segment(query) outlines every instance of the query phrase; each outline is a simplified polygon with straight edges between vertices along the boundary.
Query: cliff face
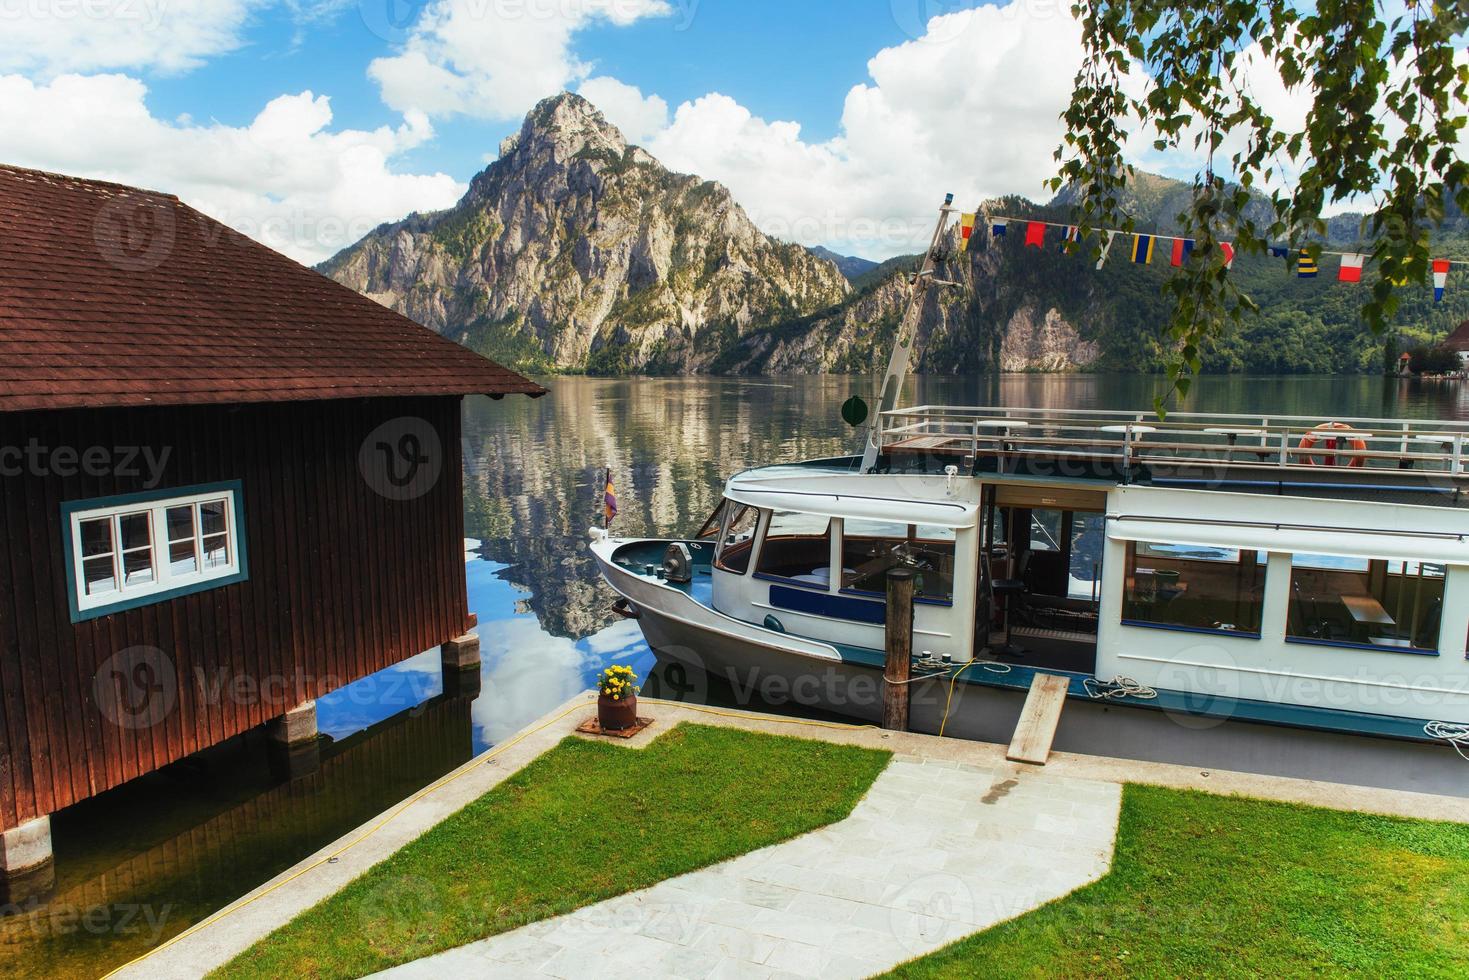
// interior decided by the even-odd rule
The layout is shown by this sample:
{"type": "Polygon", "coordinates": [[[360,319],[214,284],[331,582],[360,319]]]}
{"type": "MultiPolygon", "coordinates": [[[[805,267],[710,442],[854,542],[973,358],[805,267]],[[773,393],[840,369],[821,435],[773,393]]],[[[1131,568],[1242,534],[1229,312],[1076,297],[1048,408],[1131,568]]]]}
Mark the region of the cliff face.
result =
{"type": "MultiPolygon", "coordinates": [[[[1016,277],[1001,248],[977,233],[968,252],[957,252],[957,232],[952,231],[944,249],[948,257],[936,269],[936,278],[955,285],[932,287],[926,295],[918,327],[915,370],[933,373],[956,373],[998,368],[1007,371],[1069,371],[1090,367],[1098,361],[1102,347],[1076,324],[1104,320],[1103,304],[1085,290],[1073,296],[1066,312],[1035,283],[1016,277]]],[[[907,271],[917,267],[917,257],[898,264],[899,270],[853,295],[838,308],[743,337],[714,367],[733,373],[778,373],[788,371],[846,373],[876,372],[885,366],[892,339],[907,303],[907,271]]]]}
{"type": "Polygon", "coordinates": [[[761,233],[721,184],[670,172],[639,147],[631,146],[584,98],[565,93],[539,103],[454,208],[380,227],[320,267],[333,278],[467,346],[525,369],[578,369],[601,373],[704,371],[748,333],[831,306],[845,298],[849,288],[837,266],[796,245],[779,242],[761,233]]]}

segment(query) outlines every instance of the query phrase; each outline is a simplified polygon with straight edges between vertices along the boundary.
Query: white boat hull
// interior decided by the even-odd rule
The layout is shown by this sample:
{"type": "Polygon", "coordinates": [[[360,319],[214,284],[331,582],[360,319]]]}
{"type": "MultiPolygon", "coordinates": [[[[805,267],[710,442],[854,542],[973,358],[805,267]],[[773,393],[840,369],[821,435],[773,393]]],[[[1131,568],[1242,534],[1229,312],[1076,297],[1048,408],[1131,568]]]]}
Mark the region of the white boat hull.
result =
{"type": "MultiPolygon", "coordinates": [[[[1053,745],[1054,750],[1190,766],[1205,770],[1231,770],[1393,789],[1469,797],[1469,765],[1447,745],[1296,728],[1074,697],[1067,702],[1053,745]]],[[[695,601],[688,593],[614,564],[610,554],[625,541],[602,541],[591,546],[603,575],[613,589],[632,603],[643,634],[661,660],[681,664],[690,671],[679,695],[687,701],[710,701],[709,677],[730,688],[735,705],[757,708],[786,705],[805,710],[836,713],[859,721],[876,722],[881,715],[882,679],[880,669],[843,660],[830,644],[776,632],[728,617],[695,601]]],[[[1004,744],[1009,743],[1025,698],[1024,689],[939,679],[910,684],[910,730],[1004,744]]]]}

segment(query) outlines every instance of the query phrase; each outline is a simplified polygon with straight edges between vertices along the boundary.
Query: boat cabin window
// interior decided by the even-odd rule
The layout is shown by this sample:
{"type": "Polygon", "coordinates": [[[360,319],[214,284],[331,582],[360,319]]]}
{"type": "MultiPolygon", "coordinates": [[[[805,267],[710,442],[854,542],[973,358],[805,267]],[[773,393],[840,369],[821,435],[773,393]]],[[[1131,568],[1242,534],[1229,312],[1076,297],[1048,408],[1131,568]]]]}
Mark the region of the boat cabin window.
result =
{"type": "Polygon", "coordinates": [[[1297,554],[1291,556],[1290,604],[1286,637],[1300,641],[1367,647],[1375,649],[1432,652],[1437,650],[1445,580],[1445,566],[1427,562],[1297,554]]]}
{"type": "Polygon", "coordinates": [[[830,583],[831,548],[830,543],[831,519],[825,516],[785,511],[774,511],[762,544],[756,568],[756,573],[793,580],[803,585],[827,589],[830,583]]]}
{"type": "Polygon", "coordinates": [[[757,508],[727,501],[727,519],[720,538],[714,564],[722,570],[742,574],[748,570],[753,539],[758,523],[759,512],[757,508]]]}
{"type": "Polygon", "coordinates": [[[1150,625],[1260,636],[1267,558],[1264,552],[1199,545],[1155,542],[1128,542],[1123,617],[1129,625],[1150,625]]]}
{"type": "Polygon", "coordinates": [[[952,528],[850,519],[844,521],[842,541],[843,590],[885,594],[887,570],[908,564],[919,572],[914,592],[919,598],[945,602],[952,601],[955,552],[955,532],[952,528]]]}

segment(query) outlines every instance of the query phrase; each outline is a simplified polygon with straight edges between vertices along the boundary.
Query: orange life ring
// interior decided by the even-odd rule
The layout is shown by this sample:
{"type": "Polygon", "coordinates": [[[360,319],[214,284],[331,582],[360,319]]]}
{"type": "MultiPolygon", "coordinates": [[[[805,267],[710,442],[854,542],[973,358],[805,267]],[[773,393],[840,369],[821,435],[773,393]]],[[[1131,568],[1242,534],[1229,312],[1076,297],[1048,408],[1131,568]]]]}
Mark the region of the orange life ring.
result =
{"type": "MultiPolygon", "coordinates": [[[[1332,433],[1340,431],[1354,431],[1351,426],[1343,423],[1333,421],[1321,424],[1302,437],[1298,445],[1298,452],[1305,465],[1317,465],[1315,455],[1321,455],[1323,466],[1337,466],[1336,449],[1347,448],[1359,452],[1365,451],[1368,447],[1366,441],[1360,437],[1339,437],[1332,433]],[[1325,452],[1316,454],[1310,452],[1320,441],[1325,443],[1325,452]]],[[[1358,468],[1365,466],[1365,457],[1359,455],[1351,457],[1346,466],[1358,468]]]]}

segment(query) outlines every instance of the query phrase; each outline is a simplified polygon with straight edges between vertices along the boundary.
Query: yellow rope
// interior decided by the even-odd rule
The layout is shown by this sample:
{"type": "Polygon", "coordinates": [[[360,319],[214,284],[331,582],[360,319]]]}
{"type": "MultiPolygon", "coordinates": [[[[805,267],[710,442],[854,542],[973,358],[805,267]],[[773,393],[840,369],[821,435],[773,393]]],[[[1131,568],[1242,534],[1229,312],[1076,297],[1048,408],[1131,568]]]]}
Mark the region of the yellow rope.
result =
{"type": "MultiPolygon", "coordinates": [[[[211,915],[166,941],[103,975],[99,980],[107,980],[266,896],[324,864],[330,863],[348,850],[374,834],[409,806],[431,793],[476,769],[523,740],[560,720],[573,711],[587,706],[587,701],[579,700],[535,727],[524,730],[508,741],[495,747],[466,766],[424,787],[386,812],[378,821],[357,837],[333,852],[259,892],[211,915]]],[[[762,721],[827,728],[856,730],[877,728],[871,724],[849,724],[773,716],[757,719],[762,721]]],[[[646,702],[669,705],[682,709],[725,717],[750,719],[749,713],[724,710],[653,698],[643,698],[646,702]]]]}
{"type": "Polygon", "coordinates": [[[944,712],[938,733],[938,737],[943,737],[951,706],[953,694],[959,677],[966,669],[982,661],[971,659],[953,673],[949,687],[944,712]]]}

